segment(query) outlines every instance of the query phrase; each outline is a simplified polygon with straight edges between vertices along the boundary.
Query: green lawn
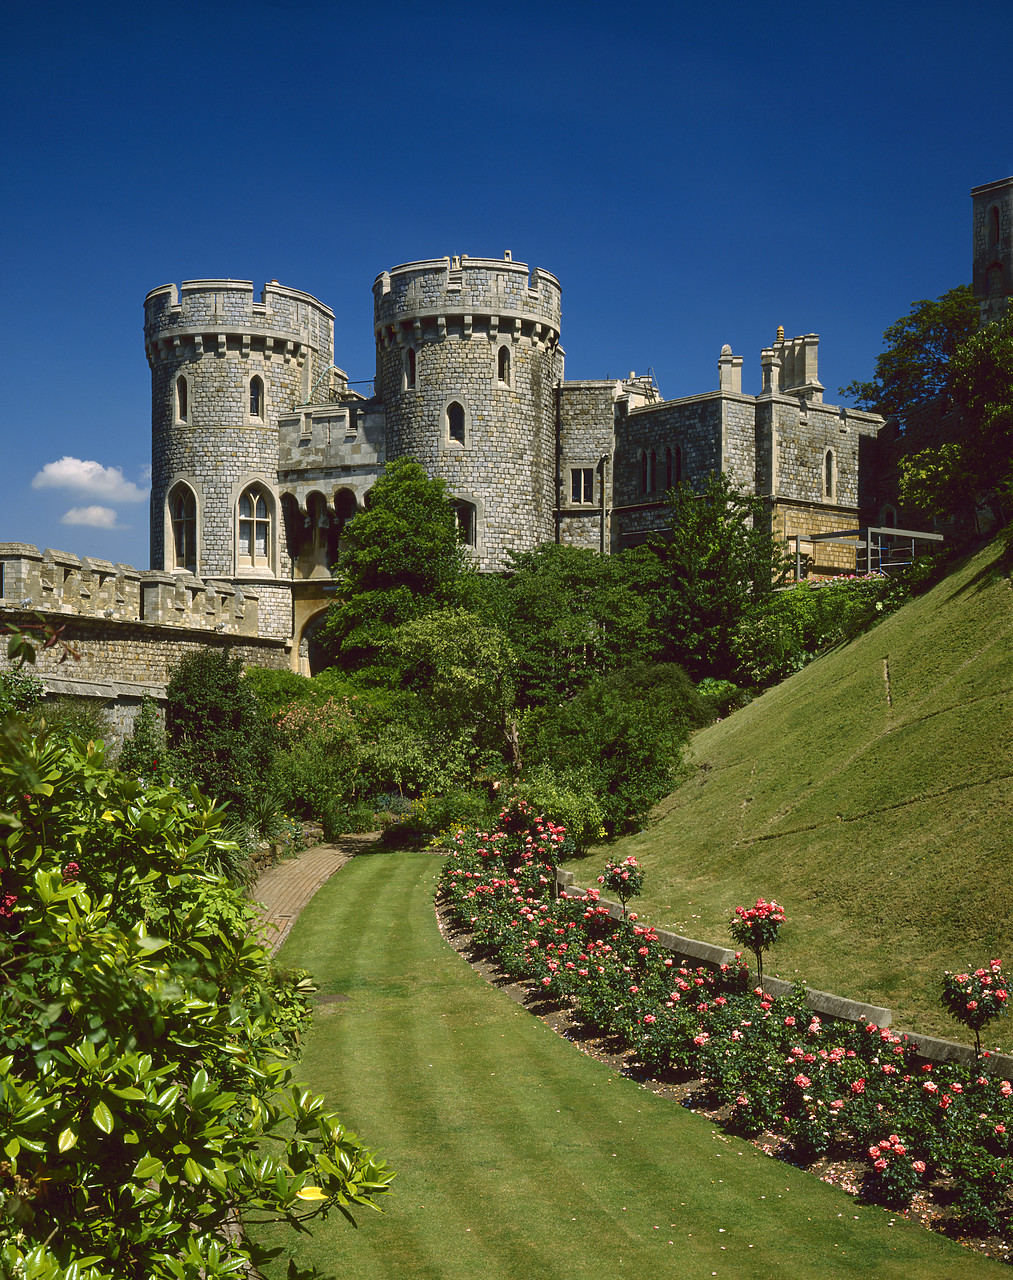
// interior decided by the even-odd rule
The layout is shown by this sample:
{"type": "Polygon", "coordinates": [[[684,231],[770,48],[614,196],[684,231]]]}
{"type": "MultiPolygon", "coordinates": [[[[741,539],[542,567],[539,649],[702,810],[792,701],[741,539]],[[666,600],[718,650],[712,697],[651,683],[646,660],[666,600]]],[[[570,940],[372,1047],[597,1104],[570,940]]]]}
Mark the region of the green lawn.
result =
{"type": "Polygon", "coordinates": [[[827,1276],[949,1280],[1003,1274],[996,1264],[877,1209],[859,1207],[846,1195],[731,1138],[672,1102],[665,1102],[584,1055],[475,974],[438,934],[431,903],[439,860],[423,854],[381,853],[355,858],[319,892],[298,921],[281,954],[285,962],[310,968],[324,992],[349,998],[320,1008],[301,1072],[369,1145],[381,1151],[399,1173],[384,1216],[363,1210],[357,1232],[337,1217],[316,1229],[312,1239],[266,1231],[265,1237],[286,1250],[267,1278],[320,1276],[441,1280],[564,1280],[671,1274],[683,1280],[788,1280],[827,1276]]]}
{"type": "MultiPolygon", "coordinates": [[[[1007,542],[996,541],[937,586],[845,648],[824,656],[741,711],[695,736],[691,746],[691,778],[658,809],[651,827],[608,851],[613,856],[637,855],[646,870],[645,896],[635,905],[643,919],[700,939],[731,945],[726,925],[734,907],[772,896],[787,908],[788,922],[769,961],[770,973],[893,1009],[895,1025],[957,1039],[968,1037],[938,1006],[941,970],[978,966],[997,954],[1013,964],[1013,598],[1007,542]]],[[[587,864],[572,864],[579,883],[593,882],[606,851],[598,850],[587,864]]],[[[989,1044],[1013,1050],[1007,1018],[985,1033],[989,1044]]]]}

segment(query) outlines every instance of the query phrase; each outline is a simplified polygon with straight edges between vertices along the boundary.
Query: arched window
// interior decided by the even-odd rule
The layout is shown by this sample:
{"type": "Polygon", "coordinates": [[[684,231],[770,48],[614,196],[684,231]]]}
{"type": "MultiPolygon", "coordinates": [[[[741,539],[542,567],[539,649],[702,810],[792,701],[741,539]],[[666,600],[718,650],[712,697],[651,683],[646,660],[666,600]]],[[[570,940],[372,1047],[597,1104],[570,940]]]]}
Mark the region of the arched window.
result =
{"type": "Polygon", "coordinates": [[[835,463],[833,451],[828,449],[826,452],[824,460],[824,497],[828,500],[833,500],[834,496],[835,476],[834,463],[835,463]]]}
{"type": "Polygon", "coordinates": [[[414,348],[408,347],[406,355],[406,389],[416,389],[416,382],[417,356],[414,348]]]}
{"type": "Polygon", "coordinates": [[[1000,239],[1000,218],[998,206],[993,205],[989,211],[987,219],[987,242],[990,249],[997,247],[1000,239]]]}
{"type": "Polygon", "coordinates": [[[264,384],[262,378],[256,375],[250,378],[249,390],[250,418],[264,419],[264,384]]]}
{"type": "Polygon", "coordinates": [[[666,446],[665,455],[665,465],[666,481],[665,485],[666,491],[672,489],[674,482],[674,464],[673,451],[671,446],[666,446]]]}
{"type": "Polygon", "coordinates": [[[172,552],[171,567],[175,569],[184,569],[196,573],[198,563],[196,533],[196,499],[191,489],[182,483],[175,486],[170,493],[168,502],[172,536],[172,552]]]}
{"type": "Polygon", "coordinates": [[[188,422],[188,382],[186,376],[181,374],[177,377],[175,385],[176,405],[176,420],[183,423],[188,422]]]}
{"type": "Polygon", "coordinates": [[[237,537],[237,561],[239,566],[266,569],[271,567],[272,532],[271,527],[271,509],[266,492],[259,486],[252,486],[240,496],[237,511],[238,522],[237,537]]]}
{"type": "Polygon", "coordinates": [[[649,473],[648,477],[649,483],[648,491],[654,494],[657,490],[657,458],[656,451],[652,448],[649,454],[649,473]]]}
{"type": "Polygon", "coordinates": [[[676,484],[682,483],[683,478],[683,460],[681,447],[677,445],[674,452],[674,479],[676,484]]]}
{"type": "Polygon", "coordinates": [[[463,407],[459,402],[453,401],[448,406],[446,412],[449,439],[462,445],[465,443],[465,412],[463,407]]]}
{"type": "Polygon", "coordinates": [[[499,348],[497,362],[497,378],[500,386],[509,387],[511,382],[511,358],[509,346],[504,345],[499,348]]]}

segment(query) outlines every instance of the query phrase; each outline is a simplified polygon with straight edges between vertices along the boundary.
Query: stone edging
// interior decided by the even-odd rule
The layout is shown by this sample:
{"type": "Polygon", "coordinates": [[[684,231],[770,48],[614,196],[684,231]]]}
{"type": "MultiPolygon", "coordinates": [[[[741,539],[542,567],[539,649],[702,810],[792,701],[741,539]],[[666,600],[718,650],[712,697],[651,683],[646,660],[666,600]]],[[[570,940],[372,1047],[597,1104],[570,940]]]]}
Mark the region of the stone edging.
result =
{"type": "MultiPolygon", "coordinates": [[[[874,1006],[811,988],[806,988],[806,1003],[816,1013],[829,1018],[884,1027],[891,1027],[892,1013],[888,1008],[874,1006]]],[[[716,968],[733,962],[736,954],[734,950],[686,937],[667,931],[655,929],[659,945],[692,963],[716,968]]],[[[908,1031],[897,1031],[914,1042],[920,1057],[933,1062],[955,1062],[965,1066],[974,1065],[976,1061],[974,1051],[966,1045],[908,1031]]],[[[989,1054],[988,1065],[991,1072],[1013,1079],[1013,1057],[1000,1054],[989,1054]]],[[[574,872],[557,869],[557,885],[568,892],[582,894],[587,892],[575,884],[574,872]]],[[[793,983],[775,978],[765,978],[763,987],[774,996],[785,996],[791,992],[793,983]]],[[[599,905],[607,908],[612,919],[622,919],[622,905],[600,897],[599,905]]]]}

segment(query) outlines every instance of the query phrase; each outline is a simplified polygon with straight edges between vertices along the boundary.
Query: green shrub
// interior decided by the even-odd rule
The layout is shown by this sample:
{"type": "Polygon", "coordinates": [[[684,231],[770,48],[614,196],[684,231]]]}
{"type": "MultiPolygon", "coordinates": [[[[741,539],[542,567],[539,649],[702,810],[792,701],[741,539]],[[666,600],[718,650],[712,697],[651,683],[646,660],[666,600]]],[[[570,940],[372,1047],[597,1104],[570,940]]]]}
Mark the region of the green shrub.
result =
{"type": "Polygon", "coordinates": [[[546,767],[566,778],[576,775],[595,791],[603,809],[605,827],[611,834],[629,830],[641,822],[652,805],[670,790],[691,725],[705,723],[708,715],[694,687],[681,669],[664,663],[627,669],[595,681],[567,704],[531,715],[526,724],[524,757],[532,765],[546,767]]]}
{"type": "Polygon", "coordinates": [[[46,699],[39,709],[40,716],[45,722],[48,732],[63,738],[76,737],[85,742],[110,742],[115,735],[115,728],[108,709],[109,704],[101,699],[64,695],[46,699]]]}
{"type": "Polygon", "coordinates": [[[0,674],[0,719],[11,715],[32,716],[41,706],[44,696],[44,686],[42,680],[32,673],[16,670],[0,674]]]}
{"type": "Polygon", "coordinates": [[[166,735],[178,778],[198,785],[204,793],[230,805],[232,812],[245,819],[254,811],[258,796],[264,791],[274,752],[274,730],[258,704],[252,689],[243,676],[242,662],[223,651],[202,648],[184,656],[171,675],[167,688],[166,735]]]}
{"type": "Polygon", "coordinates": [[[167,744],[157,705],[153,698],[145,696],[133,725],[132,732],[123,742],[117,761],[117,767],[122,771],[131,775],[152,778],[160,776],[167,766],[167,744]]]}
{"type": "Polygon", "coordinates": [[[343,834],[368,832],[375,829],[376,819],[372,806],[360,800],[346,805],[330,804],[325,807],[321,815],[324,841],[333,842],[343,834]]]}
{"type": "Polygon", "coordinates": [[[605,839],[605,811],[597,796],[593,777],[589,771],[575,770],[564,774],[556,773],[549,765],[541,765],[531,770],[516,786],[517,793],[553,823],[565,827],[567,840],[566,852],[584,853],[591,845],[605,839]]]}
{"type": "Polygon", "coordinates": [[[274,670],[253,666],[246,668],[245,679],[264,712],[272,718],[292,703],[311,700],[315,682],[309,677],[287,670],[274,670]]]}
{"type": "Polygon", "coordinates": [[[733,711],[747,704],[751,699],[750,693],[729,680],[707,677],[696,684],[697,692],[712,719],[724,718],[733,711]]]}

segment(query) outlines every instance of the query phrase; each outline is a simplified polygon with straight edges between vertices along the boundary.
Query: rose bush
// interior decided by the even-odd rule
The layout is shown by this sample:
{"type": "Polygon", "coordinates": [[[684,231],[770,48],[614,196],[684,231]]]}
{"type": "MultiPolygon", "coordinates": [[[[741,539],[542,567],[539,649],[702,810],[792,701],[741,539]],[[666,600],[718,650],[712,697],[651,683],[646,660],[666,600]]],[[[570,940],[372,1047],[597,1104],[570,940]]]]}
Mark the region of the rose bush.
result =
{"type": "MultiPolygon", "coordinates": [[[[599,888],[553,900],[548,890],[553,871],[543,852],[565,837],[527,810],[491,831],[459,833],[441,876],[440,893],[444,908],[514,977],[528,981],[545,996],[566,1002],[589,1029],[628,1046],[651,1072],[681,1071],[703,1076],[716,1103],[727,1108],[730,1126],[749,1135],[773,1128],[791,1141],[795,1160],[805,1163],[826,1153],[868,1164],[862,1195],[893,1208],[902,1207],[933,1180],[948,1179],[955,1213],[965,1230],[1006,1230],[1013,1207],[1007,1195],[1013,1185],[1013,1084],[952,1063],[934,1067],[919,1060],[916,1041],[875,1025],[825,1022],[808,1007],[802,984],[777,999],[752,986],[742,958],[716,971],[682,964],[659,944],[654,929],[631,918],[615,919],[599,900],[599,888]]],[[[782,908],[762,900],[751,910],[764,940],[776,935],[782,908]]]]}

